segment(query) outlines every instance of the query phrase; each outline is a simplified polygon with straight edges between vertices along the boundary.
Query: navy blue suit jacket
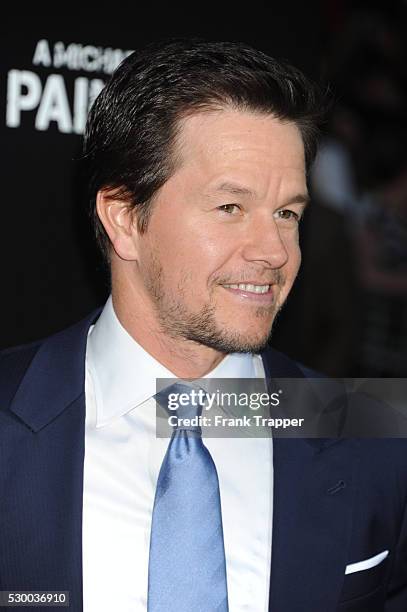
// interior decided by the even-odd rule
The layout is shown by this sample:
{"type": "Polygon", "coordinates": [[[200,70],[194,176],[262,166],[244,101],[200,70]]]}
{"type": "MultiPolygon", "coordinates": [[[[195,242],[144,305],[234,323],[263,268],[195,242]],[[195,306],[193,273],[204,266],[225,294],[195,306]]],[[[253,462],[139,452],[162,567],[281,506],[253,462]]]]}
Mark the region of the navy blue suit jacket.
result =
{"type": "MultiPolygon", "coordinates": [[[[274,502],[270,607],[271,612],[407,612],[407,449],[405,440],[276,439],[274,443],[274,502]],[[374,568],[345,576],[345,565],[369,558],[384,550],[391,551],[386,560],[374,568]]],[[[82,611],[82,521],[85,403],[85,351],[88,328],[98,316],[99,311],[74,326],[40,342],[0,353],[0,590],[35,590],[70,591],[71,611],[82,611]]],[[[270,348],[262,354],[267,377],[299,377],[303,375],[294,362],[270,348]]]]}

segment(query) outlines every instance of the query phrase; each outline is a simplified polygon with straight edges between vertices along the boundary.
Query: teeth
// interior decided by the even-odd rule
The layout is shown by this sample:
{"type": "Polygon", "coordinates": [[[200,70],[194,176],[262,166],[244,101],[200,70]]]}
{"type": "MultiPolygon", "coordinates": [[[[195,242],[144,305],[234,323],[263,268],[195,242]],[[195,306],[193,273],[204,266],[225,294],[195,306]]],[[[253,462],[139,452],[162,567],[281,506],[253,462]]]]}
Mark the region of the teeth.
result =
{"type": "Polygon", "coordinates": [[[257,293],[261,294],[266,293],[270,290],[270,285],[261,285],[245,284],[241,283],[239,284],[226,284],[223,286],[235,289],[237,289],[249,292],[257,293]]]}

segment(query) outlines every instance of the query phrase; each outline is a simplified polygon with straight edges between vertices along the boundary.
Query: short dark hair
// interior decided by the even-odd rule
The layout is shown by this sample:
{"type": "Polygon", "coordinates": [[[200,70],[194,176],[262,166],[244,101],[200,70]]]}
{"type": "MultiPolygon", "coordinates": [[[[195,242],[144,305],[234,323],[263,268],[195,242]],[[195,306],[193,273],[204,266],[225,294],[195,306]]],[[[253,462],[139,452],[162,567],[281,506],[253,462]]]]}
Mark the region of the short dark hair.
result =
{"type": "Polygon", "coordinates": [[[109,240],[96,212],[96,193],[103,188],[112,188],[116,198],[127,200],[132,208],[137,208],[137,224],[141,232],[146,231],[154,195],[172,175],[176,168],[174,149],[180,121],[188,115],[196,112],[227,107],[270,114],[280,119],[294,121],[302,133],[307,169],[315,156],[321,115],[323,105],[319,87],[297,69],[285,62],[276,60],[245,44],[228,42],[212,42],[193,39],[189,40],[171,40],[153,44],[133,53],[122,62],[95,101],[89,113],[84,144],[84,160],[87,165],[91,212],[98,242],[105,256],[109,259],[109,240]]]}

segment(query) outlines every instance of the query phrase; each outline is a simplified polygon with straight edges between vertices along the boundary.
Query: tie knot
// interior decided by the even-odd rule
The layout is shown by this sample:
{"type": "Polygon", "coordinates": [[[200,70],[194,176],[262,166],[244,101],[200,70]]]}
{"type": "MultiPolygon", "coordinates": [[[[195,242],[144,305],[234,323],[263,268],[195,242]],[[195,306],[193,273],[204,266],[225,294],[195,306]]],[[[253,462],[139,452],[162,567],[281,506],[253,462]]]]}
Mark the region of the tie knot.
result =
{"type": "Polygon", "coordinates": [[[177,416],[179,424],[177,429],[186,429],[199,432],[201,431],[199,424],[188,424],[183,427],[183,422],[198,417],[197,422],[201,416],[205,398],[205,391],[201,388],[188,385],[184,383],[175,383],[156,394],[155,398],[157,402],[168,414],[177,416]]]}

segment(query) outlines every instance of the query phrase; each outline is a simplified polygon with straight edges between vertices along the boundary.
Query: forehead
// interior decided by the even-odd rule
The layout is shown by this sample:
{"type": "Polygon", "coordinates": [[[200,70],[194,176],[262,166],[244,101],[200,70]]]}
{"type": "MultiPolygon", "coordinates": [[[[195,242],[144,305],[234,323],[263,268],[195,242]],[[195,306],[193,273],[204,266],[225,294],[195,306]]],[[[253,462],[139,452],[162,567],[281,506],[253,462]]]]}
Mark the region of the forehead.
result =
{"type": "Polygon", "coordinates": [[[177,150],[180,167],[203,174],[210,175],[236,168],[239,172],[246,172],[255,176],[272,172],[276,175],[281,173],[285,175],[294,174],[298,177],[305,176],[305,164],[303,140],[299,129],[295,123],[281,120],[271,115],[228,109],[198,113],[187,117],[181,122],[177,150]]]}

